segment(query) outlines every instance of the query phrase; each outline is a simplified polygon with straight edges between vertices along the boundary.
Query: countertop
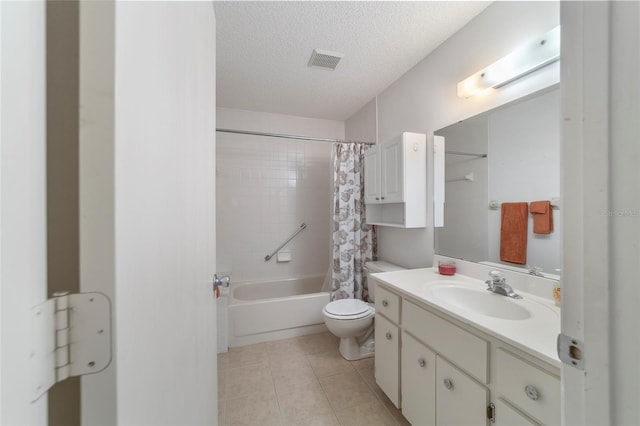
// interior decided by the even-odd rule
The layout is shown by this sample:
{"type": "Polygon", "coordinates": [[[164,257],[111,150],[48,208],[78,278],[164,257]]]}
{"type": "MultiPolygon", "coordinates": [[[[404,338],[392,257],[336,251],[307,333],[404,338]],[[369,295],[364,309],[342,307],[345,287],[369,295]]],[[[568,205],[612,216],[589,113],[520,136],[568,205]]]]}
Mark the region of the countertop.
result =
{"type": "MultiPolygon", "coordinates": [[[[426,268],[371,274],[374,278],[399,293],[421,303],[443,314],[448,315],[483,332],[506,342],[521,350],[554,366],[559,368],[561,363],[557,355],[556,342],[557,337],[561,330],[560,308],[556,307],[553,302],[547,299],[516,290],[523,298],[510,300],[529,310],[531,317],[520,320],[502,319],[460,308],[444,301],[433,295],[428,289],[441,285],[445,282],[456,281],[461,286],[467,286],[472,289],[486,291],[486,285],[484,281],[459,274],[451,276],[440,275],[435,268],[426,268]]],[[[498,294],[494,297],[506,297],[498,294]]]]}

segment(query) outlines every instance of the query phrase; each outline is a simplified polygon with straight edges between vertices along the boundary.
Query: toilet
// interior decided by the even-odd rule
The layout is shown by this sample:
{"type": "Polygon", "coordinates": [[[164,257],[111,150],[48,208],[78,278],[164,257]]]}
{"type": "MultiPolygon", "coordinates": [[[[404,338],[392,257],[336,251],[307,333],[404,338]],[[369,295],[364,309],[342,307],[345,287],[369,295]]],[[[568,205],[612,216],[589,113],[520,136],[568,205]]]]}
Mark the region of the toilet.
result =
{"type": "MultiPolygon", "coordinates": [[[[340,299],[328,303],[323,309],[323,315],[325,324],[331,333],[340,338],[339,351],[346,360],[356,360],[370,357],[374,355],[374,323],[375,309],[373,303],[368,303],[357,299],[340,299]]],[[[365,262],[365,270],[367,274],[369,295],[369,299],[373,302],[375,295],[375,281],[368,276],[372,273],[396,271],[405,269],[384,261],[365,262]]]]}

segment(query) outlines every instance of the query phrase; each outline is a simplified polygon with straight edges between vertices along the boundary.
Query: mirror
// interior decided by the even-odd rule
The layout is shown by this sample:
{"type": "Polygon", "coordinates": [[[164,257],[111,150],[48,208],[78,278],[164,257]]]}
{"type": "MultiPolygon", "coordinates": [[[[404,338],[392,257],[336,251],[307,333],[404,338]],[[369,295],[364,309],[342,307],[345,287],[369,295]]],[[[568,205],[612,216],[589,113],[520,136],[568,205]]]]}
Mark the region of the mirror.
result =
{"type": "Polygon", "coordinates": [[[442,255],[529,273],[531,267],[541,268],[545,276],[558,279],[561,263],[560,238],[561,230],[559,206],[560,180],[560,94],[558,86],[554,86],[439,130],[434,133],[445,138],[445,187],[444,226],[435,230],[435,253],[442,255]],[[548,234],[533,234],[533,215],[528,213],[526,261],[522,264],[500,261],[501,204],[507,202],[531,202],[540,200],[553,201],[557,206],[553,208],[553,231],[548,234]],[[462,154],[488,154],[483,157],[462,154]]]}

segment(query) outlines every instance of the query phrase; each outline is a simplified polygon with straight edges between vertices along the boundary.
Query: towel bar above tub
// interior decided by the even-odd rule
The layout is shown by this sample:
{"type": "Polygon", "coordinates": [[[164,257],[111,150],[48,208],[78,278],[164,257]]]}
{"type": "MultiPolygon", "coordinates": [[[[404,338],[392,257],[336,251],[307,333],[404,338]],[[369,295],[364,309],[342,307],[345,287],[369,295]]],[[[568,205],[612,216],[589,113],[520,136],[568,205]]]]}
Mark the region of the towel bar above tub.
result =
{"type": "MultiPolygon", "coordinates": [[[[560,198],[556,197],[550,199],[550,203],[551,207],[556,209],[560,209],[560,202],[561,202],[560,198]]],[[[489,209],[494,210],[499,210],[501,205],[501,203],[496,200],[491,200],[488,205],[489,209]]]]}

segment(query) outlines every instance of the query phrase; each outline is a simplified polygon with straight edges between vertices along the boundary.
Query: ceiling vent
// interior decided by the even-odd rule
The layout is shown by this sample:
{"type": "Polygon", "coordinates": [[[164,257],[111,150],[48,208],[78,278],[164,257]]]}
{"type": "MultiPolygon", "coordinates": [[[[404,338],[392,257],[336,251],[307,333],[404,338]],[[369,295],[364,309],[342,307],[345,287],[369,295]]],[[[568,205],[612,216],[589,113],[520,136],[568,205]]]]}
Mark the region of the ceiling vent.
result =
{"type": "Polygon", "coordinates": [[[334,70],[343,56],[345,54],[340,53],[322,50],[318,49],[314,49],[310,58],[308,65],[310,67],[318,68],[328,70],[334,70]]]}

